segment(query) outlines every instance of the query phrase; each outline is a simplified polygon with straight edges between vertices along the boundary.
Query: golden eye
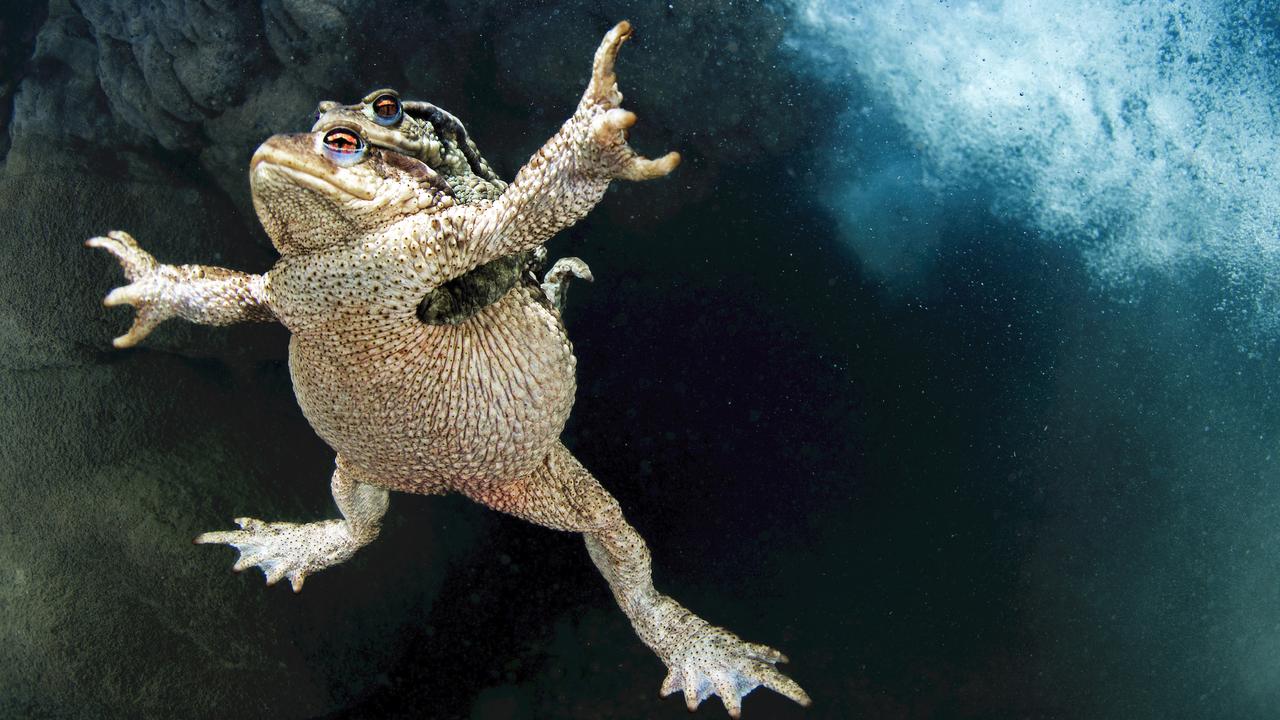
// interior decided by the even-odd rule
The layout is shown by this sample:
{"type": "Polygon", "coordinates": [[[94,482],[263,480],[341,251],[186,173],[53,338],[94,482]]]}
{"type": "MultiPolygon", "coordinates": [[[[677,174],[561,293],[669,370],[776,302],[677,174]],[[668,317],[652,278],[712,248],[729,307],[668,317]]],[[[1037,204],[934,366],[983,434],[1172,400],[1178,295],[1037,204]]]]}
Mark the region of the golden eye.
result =
{"type": "Polygon", "coordinates": [[[326,133],[323,139],[325,155],[339,165],[343,167],[353,165],[363,160],[367,150],[364,140],[358,133],[346,128],[333,128],[326,133]]]}
{"type": "Polygon", "coordinates": [[[324,139],[326,146],[336,151],[343,152],[356,152],[363,144],[358,135],[351,131],[343,128],[336,128],[327,133],[324,139]]]}
{"type": "Polygon", "coordinates": [[[402,119],[402,106],[398,97],[389,93],[377,96],[372,104],[372,108],[375,120],[381,125],[394,125],[402,119]]]}

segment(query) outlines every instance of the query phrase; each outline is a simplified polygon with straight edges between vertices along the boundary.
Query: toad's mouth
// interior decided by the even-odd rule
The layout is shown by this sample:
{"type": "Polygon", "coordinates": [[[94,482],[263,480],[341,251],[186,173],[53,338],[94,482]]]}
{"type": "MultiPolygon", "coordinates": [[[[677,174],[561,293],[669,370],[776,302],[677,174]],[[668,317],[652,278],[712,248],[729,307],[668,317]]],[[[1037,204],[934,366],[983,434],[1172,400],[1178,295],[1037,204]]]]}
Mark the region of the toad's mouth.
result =
{"type": "Polygon", "coordinates": [[[327,160],[312,154],[300,155],[296,148],[290,147],[282,148],[274,146],[273,138],[258,148],[250,163],[250,179],[258,177],[260,173],[269,172],[285,176],[291,183],[308,189],[327,197],[342,194],[366,201],[372,200],[376,194],[373,188],[367,186],[356,179],[342,176],[341,169],[327,160]]]}

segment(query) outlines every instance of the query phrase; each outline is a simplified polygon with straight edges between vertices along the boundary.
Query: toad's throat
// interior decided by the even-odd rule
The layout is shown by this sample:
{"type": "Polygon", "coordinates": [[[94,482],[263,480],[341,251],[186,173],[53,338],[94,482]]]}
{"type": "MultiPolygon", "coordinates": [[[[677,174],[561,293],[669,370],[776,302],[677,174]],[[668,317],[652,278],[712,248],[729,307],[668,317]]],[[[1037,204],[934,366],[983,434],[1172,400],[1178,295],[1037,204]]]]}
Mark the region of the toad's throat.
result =
{"type": "Polygon", "coordinates": [[[432,325],[458,325],[473,316],[485,307],[497,301],[521,280],[522,275],[535,271],[533,253],[522,253],[498,258],[440,286],[424,297],[417,307],[416,315],[422,322],[432,325]]]}

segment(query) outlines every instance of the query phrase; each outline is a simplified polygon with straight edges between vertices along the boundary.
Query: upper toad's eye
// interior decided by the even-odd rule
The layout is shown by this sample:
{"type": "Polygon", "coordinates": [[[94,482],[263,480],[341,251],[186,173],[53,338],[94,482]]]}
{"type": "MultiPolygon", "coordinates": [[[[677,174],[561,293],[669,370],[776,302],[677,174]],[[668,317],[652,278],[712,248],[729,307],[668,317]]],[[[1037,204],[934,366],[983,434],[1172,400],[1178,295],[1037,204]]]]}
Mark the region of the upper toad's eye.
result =
{"type": "Polygon", "coordinates": [[[335,128],[328,131],[323,138],[323,145],[326,156],[340,166],[347,167],[358,163],[363,160],[367,152],[367,147],[362,137],[354,131],[344,128],[335,128]]]}
{"type": "Polygon", "coordinates": [[[376,98],[372,104],[373,115],[376,122],[385,126],[390,126],[399,123],[402,118],[402,107],[399,98],[389,93],[384,93],[376,98]]]}

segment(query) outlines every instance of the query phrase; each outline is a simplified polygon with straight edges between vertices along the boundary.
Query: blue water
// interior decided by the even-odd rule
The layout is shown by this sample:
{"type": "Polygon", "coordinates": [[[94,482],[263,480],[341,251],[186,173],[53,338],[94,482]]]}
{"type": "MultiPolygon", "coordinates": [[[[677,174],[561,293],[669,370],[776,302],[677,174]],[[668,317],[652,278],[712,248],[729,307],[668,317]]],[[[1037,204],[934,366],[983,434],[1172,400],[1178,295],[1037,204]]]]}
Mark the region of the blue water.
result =
{"type": "Polygon", "coordinates": [[[1071,717],[1268,717],[1280,706],[1280,617],[1276,610],[1279,564],[1275,387],[1280,319],[1280,19],[1272,2],[850,2],[814,0],[794,3],[788,39],[817,83],[858,89],[823,137],[832,154],[822,173],[825,205],[838,224],[839,236],[868,272],[902,302],[933,294],[937,305],[953,297],[940,283],[958,280],[946,267],[986,232],[1017,237],[1016,252],[988,240],[977,244],[992,262],[1013,265],[994,274],[1052,278],[1079,262],[1078,286],[1056,308],[996,290],[991,299],[1046,315],[1011,319],[1047,331],[1056,350],[1036,362],[1045,406],[1017,432],[1043,452],[1044,504],[1023,576],[1032,600],[1016,610],[1054,638],[1025,656],[1062,704],[1045,715],[1071,717]]]}
{"type": "Polygon", "coordinates": [[[812,73],[830,83],[858,82],[861,90],[826,138],[838,156],[830,171],[830,207],[842,220],[844,237],[877,271],[896,281],[926,271],[917,259],[941,242],[931,230],[948,207],[976,202],[1033,230],[1044,241],[1078,247],[1099,282],[1122,299],[1155,275],[1182,280],[1210,267],[1226,276],[1220,303],[1232,320],[1271,337],[1280,331],[1276,280],[1280,245],[1280,177],[1273,170],[1280,158],[1280,40],[1274,3],[1258,2],[849,2],[815,0],[795,3],[791,43],[807,55],[812,73]],[[876,126],[877,146],[863,149],[855,166],[839,148],[856,153],[866,126],[876,126]],[[885,219],[887,195],[909,198],[903,211],[885,219]]]}

